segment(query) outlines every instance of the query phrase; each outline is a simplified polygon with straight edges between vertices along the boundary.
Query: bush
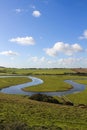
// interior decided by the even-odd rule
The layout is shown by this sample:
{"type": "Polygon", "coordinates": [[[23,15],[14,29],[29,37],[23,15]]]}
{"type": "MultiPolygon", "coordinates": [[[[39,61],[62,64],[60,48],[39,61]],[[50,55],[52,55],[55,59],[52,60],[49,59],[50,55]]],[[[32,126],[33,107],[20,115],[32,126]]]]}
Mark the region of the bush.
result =
{"type": "Polygon", "coordinates": [[[59,104],[59,101],[53,97],[52,96],[48,96],[44,94],[35,94],[31,96],[30,99],[40,101],[52,103],[59,104]]]}
{"type": "Polygon", "coordinates": [[[78,107],[83,108],[87,108],[87,105],[83,104],[78,104],[78,107]]]}
{"type": "Polygon", "coordinates": [[[73,103],[69,101],[66,101],[62,104],[67,105],[73,106],[74,104],[73,103]]]}

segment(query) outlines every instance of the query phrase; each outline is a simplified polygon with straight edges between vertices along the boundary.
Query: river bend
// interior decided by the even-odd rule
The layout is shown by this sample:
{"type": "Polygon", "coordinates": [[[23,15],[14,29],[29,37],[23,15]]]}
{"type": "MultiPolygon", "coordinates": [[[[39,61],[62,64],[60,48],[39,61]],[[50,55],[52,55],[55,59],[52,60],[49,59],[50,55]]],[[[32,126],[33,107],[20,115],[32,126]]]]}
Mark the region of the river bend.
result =
{"type": "MultiPolygon", "coordinates": [[[[40,79],[35,77],[29,76],[30,79],[32,79],[32,82],[30,82],[18,85],[7,87],[9,88],[4,88],[0,90],[0,92],[10,94],[18,94],[29,95],[30,96],[34,94],[40,93],[41,94],[45,94],[51,96],[61,96],[74,93],[82,91],[85,89],[85,85],[77,83],[71,80],[67,80],[63,81],[66,82],[73,86],[73,88],[69,90],[65,91],[57,92],[26,92],[22,90],[22,88],[30,86],[34,86],[40,84],[44,83],[42,82],[44,81],[40,79]]],[[[3,78],[3,76],[0,76],[0,78],[3,78]]],[[[5,75],[4,77],[6,77],[5,75]]]]}

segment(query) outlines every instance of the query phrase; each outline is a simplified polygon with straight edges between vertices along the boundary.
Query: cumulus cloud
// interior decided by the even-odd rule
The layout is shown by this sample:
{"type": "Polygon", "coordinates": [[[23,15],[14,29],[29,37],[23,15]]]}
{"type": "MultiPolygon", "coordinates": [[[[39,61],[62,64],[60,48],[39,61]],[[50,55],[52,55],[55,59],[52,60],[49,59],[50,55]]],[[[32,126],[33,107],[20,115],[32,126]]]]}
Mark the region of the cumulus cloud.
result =
{"type": "Polygon", "coordinates": [[[68,68],[72,68],[76,67],[74,68],[82,67],[86,67],[87,63],[87,58],[81,57],[77,58],[71,57],[67,58],[63,58],[57,60],[57,62],[56,60],[54,64],[52,63],[53,66],[58,67],[63,67],[64,69],[64,67],[68,68]],[[55,64],[56,62],[56,66],[55,64]]]}
{"type": "Polygon", "coordinates": [[[40,11],[36,10],[34,11],[33,11],[32,15],[35,17],[40,17],[41,15],[40,11]]]}
{"type": "Polygon", "coordinates": [[[16,52],[14,52],[10,50],[8,51],[4,51],[0,52],[0,55],[11,56],[15,56],[20,55],[16,52]]]}
{"type": "Polygon", "coordinates": [[[50,56],[56,56],[60,53],[64,53],[66,55],[70,56],[77,52],[81,52],[83,50],[81,46],[80,45],[76,43],[71,45],[66,43],[61,42],[57,42],[57,44],[56,42],[52,48],[48,48],[44,49],[47,55],[48,54],[50,56]]]}
{"type": "Polygon", "coordinates": [[[13,42],[15,42],[22,45],[34,45],[35,43],[34,38],[32,37],[27,36],[25,37],[21,37],[13,38],[8,41],[13,42]]]}
{"type": "Polygon", "coordinates": [[[71,58],[62,58],[58,61],[60,64],[67,65],[75,64],[81,60],[81,58],[75,58],[69,57],[71,58]]]}
{"type": "Polygon", "coordinates": [[[87,58],[82,57],[76,58],[71,57],[69,58],[63,58],[58,60],[58,65],[62,67],[72,68],[76,67],[74,68],[82,67],[86,67],[87,63],[87,58]]]}
{"type": "Polygon", "coordinates": [[[81,34],[83,35],[78,38],[80,39],[87,39],[87,30],[84,30],[83,34],[81,34]]]}
{"type": "Polygon", "coordinates": [[[39,57],[35,56],[33,57],[29,57],[29,61],[28,59],[29,63],[32,63],[33,65],[33,67],[44,68],[66,68],[64,67],[69,68],[73,68],[76,67],[74,68],[81,67],[86,67],[87,65],[87,58],[81,57],[78,58],[74,57],[63,58],[53,59],[54,58],[50,59],[49,59],[45,57],[39,57]]]}
{"type": "Polygon", "coordinates": [[[40,57],[35,56],[31,57],[31,55],[28,60],[29,64],[31,63],[33,67],[40,68],[45,68],[49,67],[50,64],[51,66],[51,61],[49,60],[45,57],[44,56],[40,57]]]}

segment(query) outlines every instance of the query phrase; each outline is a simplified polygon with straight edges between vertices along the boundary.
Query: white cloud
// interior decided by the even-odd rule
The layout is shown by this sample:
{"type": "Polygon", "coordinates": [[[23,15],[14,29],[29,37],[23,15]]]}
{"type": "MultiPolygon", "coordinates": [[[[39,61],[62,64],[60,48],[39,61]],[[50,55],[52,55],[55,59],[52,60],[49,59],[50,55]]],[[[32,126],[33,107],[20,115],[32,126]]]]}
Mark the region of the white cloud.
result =
{"type": "Polygon", "coordinates": [[[66,43],[61,42],[57,42],[57,44],[56,42],[52,48],[48,48],[44,49],[47,55],[48,54],[50,56],[57,56],[59,52],[60,53],[64,53],[65,55],[69,55],[70,56],[77,52],[81,52],[83,50],[81,46],[80,45],[76,43],[71,45],[66,43]]]}
{"type": "Polygon", "coordinates": [[[48,49],[44,49],[47,55],[48,54],[50,56],[56,56],[57,55],[57,51],[53,48],[46,48],[48,49]]]}
{"type": "Polygon", "coordinates": [[[72,68],[76,67],[74,68],[82,67],[86,67],[87,65],[87,58],[82,57],[78,58],[75,58],[71,57],[69,58],[63,58],[58,60],[58,64],[57,62],[56,64],[62,67],[72,68]]]}
{"type": "Polygon", "coordinates": [[[76,67],[74,68],[81,67],[86,67],[87,65],[87,58],[81,57],[77,58],[73,57],[56,59],[49,59],[45,57],[39,57],[35,56],[33,57],[29,57],[29,61],[28,59],[30,65],[30,63],[31,63],[33,67],[40,68],[66,68],[64,67],[69,68],[73,68],[76,67]]]}
{"type": "Polygon", "coordinates": [[[84,30],[83,34],[81,34],[83,35],[78,38],[80,39],[87,39],[87,30],[84,30]]]}
{"type": "Polygon", "coordinates": [[[58,62],[61,64],[66,65],[70,65],[75,63],[79,61],[79,59],[70,57],[71,58],[61,58],[58,62]]]}
{"type": "Polygon", "coordinates": [[[23,10],[19,8],[15,9],[16,13],[21,13],[23,10]]]}
{"type": "Polygon", "coordinates": [[[43,67],[47,68],[48,67],[50,63],[49,64],[50,61],[46,58],[44,56],[42,57],[38,57],[36,56],[32,57],[30,56],[28,60],[29,64],[33,64],[30,66],[37,68],[45,68],[43,67]]]}
{"type": "Polygon", "coordinates": [[[14,52],[10,50],[8,51],[6,51],[0,52],[0,55],[11,56],[15,56],[20,55],[16,52],[14,52]]]}
{"type": "Polygon", "coordinates": [[[25,37],[19,37],[10,39],[10,42],[15,42],[22,45],[34,45],[35,43],[34,38],[32,37],[27,36],[25,37]]]}
{"type": "Polygon", "coordinates": [[[34,11],[33,11],[32,15],[35,17],[40,17],[41,15],[40,11],[36,10],[34,11]]]}

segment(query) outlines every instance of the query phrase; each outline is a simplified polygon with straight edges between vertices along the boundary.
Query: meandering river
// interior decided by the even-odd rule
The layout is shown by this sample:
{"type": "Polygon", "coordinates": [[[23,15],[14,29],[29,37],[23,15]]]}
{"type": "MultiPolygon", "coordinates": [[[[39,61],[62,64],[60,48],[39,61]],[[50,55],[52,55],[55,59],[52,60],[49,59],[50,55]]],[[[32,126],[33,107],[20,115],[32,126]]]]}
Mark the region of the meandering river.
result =
{"type": "MultiPolygon", "coordinates": [[[[73,86],[73,88],[69,90],[60,92],[26,92],[22,90],[22,88],[30,86],[34,86],[40,84],[42,84],[44,81],[38,78],[29,76],[28,78],[32,79],[32,82],[30,82],[18,85],[12,86],[5,88],[1,89],[0,92],[10,94],[20,94],[27,95],[31,96],[32,94],[41,93],[39,94],[44,94],[52,96],[61,96],[74,93],[82,91],[85,89],[85,85],[77,83],[71,80],[67,80],[63,81],[66,82],[73,86]]],[[[2,77],[3,79],[3,76],[0,76],[0,79],[2,77]]],[[[4,77],[6,77],[5,75],[4,77]]]]}

